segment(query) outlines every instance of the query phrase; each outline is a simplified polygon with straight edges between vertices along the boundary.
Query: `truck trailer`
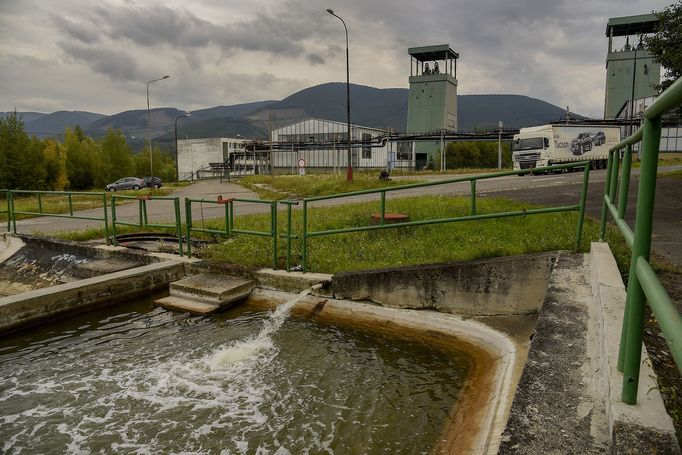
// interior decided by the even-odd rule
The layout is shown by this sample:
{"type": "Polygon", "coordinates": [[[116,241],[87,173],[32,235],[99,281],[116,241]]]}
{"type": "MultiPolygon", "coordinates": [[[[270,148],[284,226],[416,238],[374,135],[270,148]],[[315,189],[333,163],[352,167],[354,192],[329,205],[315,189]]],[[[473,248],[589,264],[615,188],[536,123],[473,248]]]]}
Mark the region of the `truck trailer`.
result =
{"type": "Polygon", "coordinates": [[[606,167],[608,158],[608,150],[620,142],[620,127],[616,126],[551,124],[541,126],[522,128],[518,134],[514,136],[512,146],[513,156],[512,154],[513,170],[519,170],[530,169],[581,161],[590,161],[591,169],[601,169],[606,167]]]}

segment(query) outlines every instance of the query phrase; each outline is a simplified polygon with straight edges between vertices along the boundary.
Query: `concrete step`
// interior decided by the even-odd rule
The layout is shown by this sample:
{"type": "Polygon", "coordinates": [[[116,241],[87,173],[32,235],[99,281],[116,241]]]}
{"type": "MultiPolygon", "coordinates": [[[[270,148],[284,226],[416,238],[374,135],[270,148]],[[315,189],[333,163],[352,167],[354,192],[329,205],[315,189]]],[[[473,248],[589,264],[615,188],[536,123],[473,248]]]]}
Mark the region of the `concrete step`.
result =
{"type": "Polygon", "coordinates": [[[73,267],[71,272],[73,277],[82,279],[89,278],[130,269],[142,266],[144,264],[128,260],[116,258],[109,258],[107,259],[97,260],[79,264],[73,267]]]}
{"type": "Polygon", "coordinates": [[[184,278],[169,285],[170,295],[198,301],[220,305],[225,305],[244,298],[250,294],[255,286],[255,281],[213,273],[205,273],[184,278]]]}
{"type": "Polygon", "coordinates": [[[155,300],[155,304],[172,311],[188,312],[192,314],[201,315],[211,314],[220,310],[224,307],[218,304],[186,299],[181,297],[169,296],[164,298],[155,300]]]}

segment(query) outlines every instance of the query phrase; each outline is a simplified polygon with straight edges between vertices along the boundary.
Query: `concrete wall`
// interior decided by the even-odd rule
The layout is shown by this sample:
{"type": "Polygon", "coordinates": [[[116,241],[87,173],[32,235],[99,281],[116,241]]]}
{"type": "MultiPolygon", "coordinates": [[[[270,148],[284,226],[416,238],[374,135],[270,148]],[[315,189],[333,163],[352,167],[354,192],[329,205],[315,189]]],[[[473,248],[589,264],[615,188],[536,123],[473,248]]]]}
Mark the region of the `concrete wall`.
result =
{"type": "Polygon", "coordinates": [[[371,301],[387,307],[398,308],[435,309],[442,312],[466,315],[503,315],[532,313],[537,311],[543,300],[556,253],[539,254],[435,265],[407,267],[335,274],[332,281],[331,291],[335,298],[371,301]]]}
{"type": "Polygon", "coordinates": [[[0,334],[35,324],[49,318],[60,317],[70,313],[81,311],[97,305],[105,305],[167,289],[170,282],[184,277],[184,263],[170,261],[148,265],[110,274],[23,293],[16,295],[0,298],[0,334]]]}

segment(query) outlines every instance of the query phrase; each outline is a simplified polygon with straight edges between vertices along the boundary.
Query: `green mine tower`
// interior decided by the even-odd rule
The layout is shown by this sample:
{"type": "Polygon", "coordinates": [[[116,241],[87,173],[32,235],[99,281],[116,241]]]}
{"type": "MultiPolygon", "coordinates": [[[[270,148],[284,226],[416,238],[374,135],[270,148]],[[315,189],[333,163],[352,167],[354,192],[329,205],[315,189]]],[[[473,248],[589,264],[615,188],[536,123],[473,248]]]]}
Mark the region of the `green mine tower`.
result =
{"type": "Polygon", "coordinates": [[[410,48],[408,52],[411,57],[411,74],[409,80],[410,86],[408,106],[408,114],[407,133],[423,133],[444,130],[457,130],[457,94],[456,59],[460,56],[450,48],[448,44],[410,48]]]}
{"type": "MultiPolygon", "coordinates": [[[[656,31],[659,21],[654,14],[610,18],[607,25],[606,32],[608,39],[608,52],[606,62],[606,68],[607,72],[606,81],[604,119],[612,119],[618,117],[628,101],[656,95],[657,91],[653,86],[660,83],[660,64],[655,62],[652,55],[645,50],[641,41],[642,36],[656,31]],[[625,45],[619,49],[614,49],[613,38],[626,36],[625,45]]],[[[632,113],[625,113],[624,117],[630,117],[632,113]]]]}
{"type": "MultiPolygon", "coordinates": [[[[445,130],[456,131],[458,127],[457,112],[457,93],[456,62],[459,55],[450,48],[449,44],[409,48],[408,52],[411,58],[411,72],[409,80],[410,87],[409,91],[407,133],[420,133],[439,132],[445,130]]],[[[417,168],[427,165],[427,160],[434,157],[440,145],[440,141],[415,144],[417,168]]]]}

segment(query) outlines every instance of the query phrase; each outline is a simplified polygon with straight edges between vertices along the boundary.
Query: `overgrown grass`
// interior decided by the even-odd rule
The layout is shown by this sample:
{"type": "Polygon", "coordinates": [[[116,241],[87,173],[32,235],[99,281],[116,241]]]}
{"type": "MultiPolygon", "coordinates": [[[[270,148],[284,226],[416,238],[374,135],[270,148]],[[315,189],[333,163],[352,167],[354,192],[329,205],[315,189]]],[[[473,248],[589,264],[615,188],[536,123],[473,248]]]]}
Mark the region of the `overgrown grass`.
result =
{"type": "Polygon", "coordinates": [[[405,183],[394,180],[380,181],[378,177],[378,172],[355,172],[352,182],[347,182],[345,175],[337,174],[309,174],[304,176],[292,175],[260,175],[246,176],[240,181],[241,185],[257,193],[264,199],[278,200],[288,198],[290,194],[300,198],[341,193],[394,186],[405,183]],[[259,186],[263,184],[275,189],[275,191],[259,186]]]}
{"type": "MultiPolygon", "coordinates": [[[[41,195],[40,202],[36,194],[20,194],[14,196],[13,201],[15,210],[21,212],[41,212],[40,208],[42,204],[42,213],[51,214],[63,214],[69,212],[68,196],[64,195],[41,195]]],[[[98,208],[102,208],[102,197],[93,191],[93,195],[85,194],[72,195],[72,207],[74,211],[79,211],[98,208]]],[[[150,194],[157,196],[164,196],[170,194],[175,191],[176,185],[162,187],[158,189],[149,189],[120,191],[106,194],[107,198],[107,205],[111,207],[111,196],[114,195],[138,196],[150,194]]],[[[7,211],[7,200],[4,193],[0,193],[0,211],[7,211]]],[[[31,218],[35,215],[16,214],[16,219],[22,219],[31,218]]],[[[134,202],[131,200],[118,200],[116,205],[134,202]]],[[[7,220],[7,214],[0,214],[0,222],[7,220]]]]}
{"type": "MultiPolygon", "coordinates": [[[[680,158],[660,158],[658,162],[659,167],[663,166],[667,166],[682,165],[682,157],[680,158]]],[[[633,156],[632,168],[641,168],[641,161],[635,160],[633,156]]]]}
{"type": "MultiPolygon", "coordinates": [[[[530,216],[391,229],[377,231],[330,235],[308,239],[308,270],[329,273],[385,267],[465,260],[559,250],[574,250],[577,214],[565,212],[530,216]]],[[[214,260],[255,268],[271,266],[272,239],[243,235],[238,235],[202,250],[200,256],[214,260]]],[[[469,211],[469,200],[463,197],[428,196],[417,198],[398,199],[388,202],[387,211],[407,214],[412,221],[467,215],[469,211]]],[[[379,203],[369,202],[338,207],[312,208],[309,212],[309,232],[368,225],[371,212],[378,211],[379,203]]],[[[527,209],[532,206],[505,199],[484,199],[478,202],[478,214],[527,209]]],[[[270,224],[269,215],[240,216],[236,226],[241,229],[268,231],[270,224]]],[[[588,251],[590,242],[598,239],[598,222],[588,219],[585,224],[581,251],[588,251]]],[[[610,228],[612,249],[620,262],[627,263],[627,247],[615,230],[610,228]]],[[[292,247],[292,265],[300,264],[301,252],[300,241],[294,240],[292,247]]],[[[277,267],[284,268],[286,248],[285,240],[280,240],[277,267]]],[[[293,233],[301,233],[302,215],[298,210],[293,217],[293,233]]],[[[285,232],[284,217],[279,216],[279,233],[285,232]]],[[[222,224],[212,220],[206,227],[221,228],[222,224]]]]}

